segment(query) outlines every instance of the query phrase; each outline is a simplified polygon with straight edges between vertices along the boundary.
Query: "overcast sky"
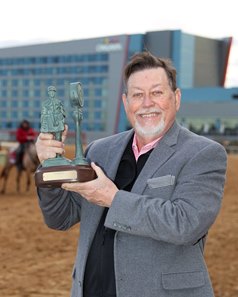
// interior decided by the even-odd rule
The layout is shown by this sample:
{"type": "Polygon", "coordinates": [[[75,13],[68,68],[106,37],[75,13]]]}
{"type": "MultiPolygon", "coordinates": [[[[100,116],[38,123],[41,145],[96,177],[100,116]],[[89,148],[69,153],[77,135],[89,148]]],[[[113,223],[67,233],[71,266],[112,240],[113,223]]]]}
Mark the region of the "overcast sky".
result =
{"type": "Polygon", "coordinates": [[[162,1],[156,0],[129,0],[125,1],[105,0],[35,0],[1,0],[0,33],[0,47],[56,41],[91,38],[103,36],[126,34],[144,33],[149,31],[170,30],[179,29],[186,33],[212,38],[233,37],[233,46],[231,52],[230,63],[228,69],[227,86],[238,86],[238,32],[236,0],[201,0],[197,1],[179,0],[162,1]]]}

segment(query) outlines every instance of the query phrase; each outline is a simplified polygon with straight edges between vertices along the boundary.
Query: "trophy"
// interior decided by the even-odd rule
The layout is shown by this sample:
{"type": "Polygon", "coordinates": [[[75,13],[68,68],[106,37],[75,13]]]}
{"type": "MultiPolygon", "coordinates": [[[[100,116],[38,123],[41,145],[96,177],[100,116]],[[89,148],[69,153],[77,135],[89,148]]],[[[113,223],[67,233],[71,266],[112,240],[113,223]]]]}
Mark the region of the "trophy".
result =
{"type": "MultiPolygon", "coordinates": [[[[50,187],[48,188],[60,187],[62,183],[75,182],[84,182],[92,180],[96,178],[96,175],[94,171],[83,156],[83,151],[81,137],[81,123],[83,116],[82,110],[83,104],[83,93],[81,84],[78,82],[70,83],[70,102],[73,109],[73,116],[76,128],[75,130],[76,134],[75,139],[75,157],[72,161],[57,153],[55,158],[50,158],[43,161],[42,166],[37,169],[35,173],[35,185],[38,187],[50,187]]],[[[53,85],[48,88],[48,99],[45,100],[42,105],[41,118],[41,133],[52,133],[55,140],[62,141],[62,133],[65,127],[65,111],[62,103],[56,96],[56,89],[53,85]]]]}

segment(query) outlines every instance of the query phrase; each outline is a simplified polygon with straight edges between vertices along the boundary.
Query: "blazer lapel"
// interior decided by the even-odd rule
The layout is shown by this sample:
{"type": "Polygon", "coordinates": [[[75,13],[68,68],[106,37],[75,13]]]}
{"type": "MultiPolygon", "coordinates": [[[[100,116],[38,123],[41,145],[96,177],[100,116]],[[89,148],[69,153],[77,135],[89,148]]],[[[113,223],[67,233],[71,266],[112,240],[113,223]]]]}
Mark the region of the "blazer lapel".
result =
{"type": "MultiPolygon", "coordinates": [[[[106,172],[108,177],[113,180],[115,178],[117,171],[117,169],[123,153],[128,143],[134,132],[135,131],[131,130],[127,133],[122,135],[122,137],[116,140],[111,146],[108,153],[104,167],[105,172],[106,172]]],[[[102,215],[105,208],[94,204],[88,203],[87,207],[85,207],[85,215],[89,217],[90,217],[90,230],[94,231],[92,232],[88,232],[87,234],[88,238],[83,239],[89,243],[92,241],[96,231],[98,225],[102,215]]]]}
{"type": "Polygon", "coordinates": [[[119,164],[125,149],[128,143],[134,132],[135,131],[131,130],[126,133],[127,134],[122,134],[121,137],[116,140],[111,146],[108,153],[107,160],[105,164],[105,171],[107,172],[107,176],[113,180],[115,178],[119,164]]]}
{"type": "Polygon", "coordinates": [[[159,142],[158,144],[150,155],[148,159],[136,181],[131,191],[135,193],[142,193],[145,188],[147,184],[147,180],[152,177],[155,172],[173,155],[175,151],[175,147],[174,147],[177,142],[177,140],[180,128],[179,125],[175,122],[173,126],[170,129],[159,142]]]}

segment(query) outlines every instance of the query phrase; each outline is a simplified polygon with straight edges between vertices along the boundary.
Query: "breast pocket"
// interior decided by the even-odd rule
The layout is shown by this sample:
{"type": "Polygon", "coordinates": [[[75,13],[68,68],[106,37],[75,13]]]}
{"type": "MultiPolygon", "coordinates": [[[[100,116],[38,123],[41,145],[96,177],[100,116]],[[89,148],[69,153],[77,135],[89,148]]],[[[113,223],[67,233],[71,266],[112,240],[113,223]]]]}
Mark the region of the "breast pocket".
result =
{"type": "Polygon", "coordinates": [[[166,175],[164,176],[152,178],[147,180],[147,185],[148,183],[149,188],[157,188],[169,186],[173,185],[175,181],[175,176],[171,175],[166,175]]]}
{"type": "Polygon", "coordinates": [[[166,176],[162,176],[153,178],[147,180],[147,186],[146,193],[144,194],[148,194],[152,196],[153,197],[157,197],[165,199],[169,199],[171,196],[173,192],[175,184],[175,176],[171,175],[164,175],[166,176]]]}

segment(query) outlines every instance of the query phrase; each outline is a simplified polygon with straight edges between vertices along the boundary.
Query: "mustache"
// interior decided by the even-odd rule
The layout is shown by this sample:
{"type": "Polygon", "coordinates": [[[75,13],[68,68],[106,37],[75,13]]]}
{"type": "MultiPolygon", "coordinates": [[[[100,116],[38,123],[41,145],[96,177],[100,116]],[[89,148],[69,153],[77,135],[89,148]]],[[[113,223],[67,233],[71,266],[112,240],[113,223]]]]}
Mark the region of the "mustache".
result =
{"type": "Polygon", "coordinates": [[[162,110],[158,108],[152,108],[148,109],[141,109],[140,111],[136,112],[136,115],[139,115],[149,113],[162,113],[162,110]]]}

